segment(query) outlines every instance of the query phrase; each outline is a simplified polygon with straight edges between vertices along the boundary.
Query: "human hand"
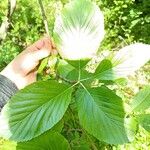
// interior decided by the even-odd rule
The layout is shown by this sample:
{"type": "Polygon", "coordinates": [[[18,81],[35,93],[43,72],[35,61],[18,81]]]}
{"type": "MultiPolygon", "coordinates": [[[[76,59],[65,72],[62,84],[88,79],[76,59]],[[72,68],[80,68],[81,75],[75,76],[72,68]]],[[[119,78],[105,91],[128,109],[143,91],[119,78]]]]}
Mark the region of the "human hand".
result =
{"type": "Polygon", "coordinates": [[[27,48],[14,59],[0,74],[1,74],[8,78],[13,82],[15,83],[19,90],[30,84],[36,81],[36,67],[39,63],[40,60],[48,56],[49,56],[53,49],[52,43],[48,37],[46,37],[36,42],[32,45],[27,48]]]}

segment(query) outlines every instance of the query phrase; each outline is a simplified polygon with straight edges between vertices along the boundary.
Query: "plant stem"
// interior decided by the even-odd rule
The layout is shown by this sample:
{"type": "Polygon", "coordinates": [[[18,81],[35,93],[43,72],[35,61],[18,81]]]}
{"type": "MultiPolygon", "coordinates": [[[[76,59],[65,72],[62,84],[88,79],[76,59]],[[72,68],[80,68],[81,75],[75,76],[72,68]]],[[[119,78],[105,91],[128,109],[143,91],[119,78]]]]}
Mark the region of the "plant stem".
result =
{"type": "Polygon", "coordinates": [[[78,82],[75,81],[71,81],[62,77],[61,76],[57,74],[57,78],[62,80],[70,84],[74,84],[78,82]]]}
{"type": "Polygon", "coordinates": [[[45,31],[49,37],[50,35],[48,25],[48,23],[45,11],[42,1],[43,0],[38,0],[38,1],[40,8],[43,20],[43,22],[45,27],[45,31]]]}
{"type": "Polygon", "coordinates": [[[73,113],[72,109],[69,105],[69,110],[72,117],[73,125],[75,129],[75,123],[76,125],[75,121],[75,117],[73,113]]]}
{"type": "Polygon", "coordinates": [[[11,18],[15,10],[16,6],[16,0],[8,0],[8,9],[6,17],[6,19],[4,19],[4,20],[0,26],[0,43],[6,38],[8,30],[9,30],[11,23],[11,18]]]}
{"type": "Polygon", "coordinates": [[[87,137],[87,138],[90,142],[93,149],[94,150],[98,150],[98,149],[95,144],[91,138],[86,132],[86,130],[85,132],[83,128],[82,130],[87,137]]]}

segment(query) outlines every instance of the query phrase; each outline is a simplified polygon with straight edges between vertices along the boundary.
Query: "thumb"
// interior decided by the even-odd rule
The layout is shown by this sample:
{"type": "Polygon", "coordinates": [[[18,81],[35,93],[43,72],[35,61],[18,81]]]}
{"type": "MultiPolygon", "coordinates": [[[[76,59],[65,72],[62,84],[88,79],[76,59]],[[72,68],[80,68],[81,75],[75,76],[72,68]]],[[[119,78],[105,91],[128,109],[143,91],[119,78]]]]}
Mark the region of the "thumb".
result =
{"type": "Polygon", "coordinates": [[[41,45],[43,46],[39,47],[39,42],[37,42],[34,44],[36,48],[37,47],[38,47],[37,50],[33,51],[31,51],[32,54],[34,59],[36,60],[34,61],[38,61],[48,56],[49,56],[52,51],[52,46],[51,42],[49,38],[46,37],[42,39],[43,44],[41,45]]]}
{"type": "Polygon", "coordinates": [[[49,56],[50,54],[50,50],[45,48],[40,49],[42,50],[33,51],[31,54],[35,62],[37,62],[42,59],[49,56]]]}

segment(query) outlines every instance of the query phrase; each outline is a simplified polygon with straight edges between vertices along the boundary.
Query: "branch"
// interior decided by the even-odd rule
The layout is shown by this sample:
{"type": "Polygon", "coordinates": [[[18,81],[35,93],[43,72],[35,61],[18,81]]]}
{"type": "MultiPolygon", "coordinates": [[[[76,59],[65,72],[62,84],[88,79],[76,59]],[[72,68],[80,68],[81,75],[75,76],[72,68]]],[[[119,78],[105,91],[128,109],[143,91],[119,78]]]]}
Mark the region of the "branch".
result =
{"type": "Polygon", "coordinates": [[[82,128],[83,133],[84,133],[91,144],[93,150],[98,150],[97,146],[95,144],[91,138],[88,134],[89,133],[85,133],[87,132],[83,129],[82,128]]]}
{"type": "Polygon", "coordinates": [[[43,0],[38,0],[38,1],[40,8],[43,20],[43,22],[45,27],[45,31],[49,37],[50,35],[48,25],[48,23],[45,11],[42,1],[43,0]]]}
{"type": "Polygon", "coordinates": [[[7,18],[9,18],[9,20],[12,16],[16,7],[16,0],[8,0],[8,9],[7,18]]]}
{"type": "Polygon", "coordinates": [[[76,81],[71,81],[60,76],[61,75],[56,74],[56,78],[59,79],[64,80],[62,81],[66,82],[70,84],[74,84],[78,82],[76,81]]]}
{"type": "Polygon", "coordinates": [[[15,10],[16,6],[16,0],[8,0],[8,9],[6,18],[5,18],[0,27],[0,42],[6,38],[7,32],[10,27],[11,22],[11,18],[15,10]]]}

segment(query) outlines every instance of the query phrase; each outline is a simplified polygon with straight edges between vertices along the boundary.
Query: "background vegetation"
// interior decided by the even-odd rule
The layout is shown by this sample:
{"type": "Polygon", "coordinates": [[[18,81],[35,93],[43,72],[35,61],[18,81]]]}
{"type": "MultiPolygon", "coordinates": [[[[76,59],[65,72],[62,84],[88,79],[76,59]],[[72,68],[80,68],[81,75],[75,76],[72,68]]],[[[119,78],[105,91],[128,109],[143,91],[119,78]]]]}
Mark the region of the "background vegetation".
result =
{"type": "MultiPolygon", "coordinates": [[[[117,50],[122,47],[129,44],[137,42],[141,42],[145,43],[150,44],[150,0],[104,0],[95,0],[96,2],[103,11],[105,16],[105,23],[106,35],[100,50],[111,50],[109,51],[117,50]]],[[[39,7],[37,0],[17,0],[16,9],[12,17],[11,22],[11,26],[8,32],[6,39],[0,42],[0,71],[19,53],[29,45],[43,36],[45,32],[43,23],[39,7]]],[[[69,141],[73,141],[71,145],[73,149],[77,149],[86,150],[89,146],[93,144],[99,149],[129,150],[146,150],[150,149],[150,136],[147,132],[140,129],[141,132],[138,133],[134,142],[133,143],[120,146],[108,145],[104,143],[100,143],[92,137],[80,136],[80,129],[76,130],[75,128],[76,126],[74,121],[71,116],[70,118],[65,118],[68,122],[63,130],[64,135],[69,141]],[[67,127],[69,128],[70,125],[72,129],[67,131],[67,127]]],[[[124,99],[126,101],[130,101],[135,94],[142,88],[146,85],[150,83],[150,76],[149,72],[150,68],[150,64],[147,64],[140,70],[133,75],[129,77],[129,81],[126,83],[118,82],[118,86],[110,87],[117,91],[117,93],[123,97],[129,97],[124,99]],[[122,88],[121,84],[126,84],[125,88],[122,88]],[[124,95],[122,91],[126,92],[124,95]]],[[[69,0],[43,0],[48,20],[50,33],[52,33],[55,17],[60,10],[69,0]]],[[[5,18],[7,11],[7,0],[5,0],[0,2],[0,25],[5,18]]],[[[2,150],[1,146],[3,145],[4,140],[1,139],[0,144],[0,150],[2,150]]],[[[73,114],[77,114],[74,111],[73,114]]]]}

